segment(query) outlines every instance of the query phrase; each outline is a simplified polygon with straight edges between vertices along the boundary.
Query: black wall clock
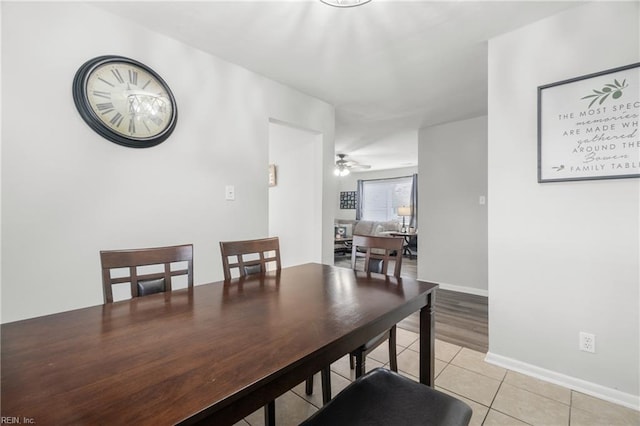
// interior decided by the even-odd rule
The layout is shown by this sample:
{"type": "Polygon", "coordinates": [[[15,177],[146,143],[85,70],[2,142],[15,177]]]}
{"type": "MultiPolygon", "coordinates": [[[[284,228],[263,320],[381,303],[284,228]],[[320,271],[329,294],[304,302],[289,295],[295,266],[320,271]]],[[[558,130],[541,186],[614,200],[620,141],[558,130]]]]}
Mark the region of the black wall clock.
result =
{"type": "Polygon", "coordinates": [[[108,55],[94,58],[88,61],[78,69],[73,82],[73,96],[75,104],[81,116],[89,126],[106,139],[124,146],[139,148],[145,148],[157,145],[167,139],[174,129],[177,121],[177,108],[174,96],[165,81],[149,67],[135,60],[119,56],[108,55]]]}

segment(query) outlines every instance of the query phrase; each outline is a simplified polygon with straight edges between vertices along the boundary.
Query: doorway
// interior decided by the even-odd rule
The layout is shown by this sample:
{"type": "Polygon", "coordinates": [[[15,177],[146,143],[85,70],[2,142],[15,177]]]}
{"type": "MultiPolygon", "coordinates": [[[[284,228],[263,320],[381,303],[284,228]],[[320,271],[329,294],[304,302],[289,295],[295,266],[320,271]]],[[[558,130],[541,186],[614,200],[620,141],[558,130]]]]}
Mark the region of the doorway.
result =
{"type": "Polygon", "coordinates": [[[311,262],[322,263],[322,135],[313,131],[297,128],[278,121],[269,120],[269,165],[275,165],[275,185],[269,187],[269,236],[279,236],[282,266],[286,267],[311,262]]]}

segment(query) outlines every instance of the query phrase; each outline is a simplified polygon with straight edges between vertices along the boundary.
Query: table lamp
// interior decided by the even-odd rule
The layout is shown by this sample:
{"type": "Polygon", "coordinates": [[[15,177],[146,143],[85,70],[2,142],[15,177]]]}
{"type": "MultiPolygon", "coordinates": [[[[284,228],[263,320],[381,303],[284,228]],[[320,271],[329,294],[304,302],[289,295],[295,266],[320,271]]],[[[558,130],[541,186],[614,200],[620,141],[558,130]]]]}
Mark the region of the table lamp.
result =
{"type": "Polygon", "coordinates": [[[400,206],[402,207],[398,207],[397,212],[398,216],[402,216],[403,220],[402,227],[402,232],[406,232],[405,217],[410,216],[411,216],[411,208],[408,206],[400,206]]]}

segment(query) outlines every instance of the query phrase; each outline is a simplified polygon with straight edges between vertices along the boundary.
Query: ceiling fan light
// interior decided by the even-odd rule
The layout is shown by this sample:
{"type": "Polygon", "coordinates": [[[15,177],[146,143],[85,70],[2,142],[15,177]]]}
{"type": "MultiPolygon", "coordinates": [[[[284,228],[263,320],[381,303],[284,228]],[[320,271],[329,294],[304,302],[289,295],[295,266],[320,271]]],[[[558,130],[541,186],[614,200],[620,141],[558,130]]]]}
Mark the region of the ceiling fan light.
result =
{"type": "Polygon", "coordinates": [[[349,169],[343,165],[338,165],[334,170],[334,175],[337,176],[341,177],[346,176],[350,173],[349,169]]]}
{"type": "Polygon", "coordinates": [[[372,0],[320,0],[321,2],[331,6],[343,8],[359,6],[367,3],[371,1],[372,0]]]}

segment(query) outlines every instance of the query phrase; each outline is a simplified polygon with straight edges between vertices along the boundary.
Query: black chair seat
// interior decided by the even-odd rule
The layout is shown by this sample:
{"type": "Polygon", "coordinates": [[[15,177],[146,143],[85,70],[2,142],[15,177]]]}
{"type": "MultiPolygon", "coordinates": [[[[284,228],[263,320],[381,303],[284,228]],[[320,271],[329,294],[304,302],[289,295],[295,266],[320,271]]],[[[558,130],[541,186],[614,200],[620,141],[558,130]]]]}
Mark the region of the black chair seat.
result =
{"type": "Polygon", "coordinates": [[[358,349],[367,352],[375,348],[380,345],[380,343],[384,342],[384,341],[389,339],[389,330],[386,330],[386,331],[382,333],[371,339],[364,344],[358,349]]]}
{"type": "Polygon", "coordinates": [[[312,416],[300,425],[303,426],[318,426],[322,425],[341,426],[355,426],[359,425],[376,426],[415,426],[419,425],[434,426],[468,426],[472,413],[471,408],[465,403],[451,396],[382,368],[377,368],[359,378],[348,386],[312,416]]]}

